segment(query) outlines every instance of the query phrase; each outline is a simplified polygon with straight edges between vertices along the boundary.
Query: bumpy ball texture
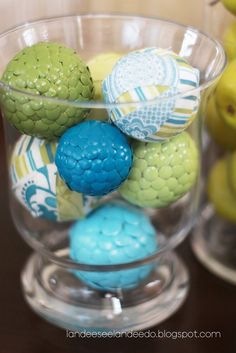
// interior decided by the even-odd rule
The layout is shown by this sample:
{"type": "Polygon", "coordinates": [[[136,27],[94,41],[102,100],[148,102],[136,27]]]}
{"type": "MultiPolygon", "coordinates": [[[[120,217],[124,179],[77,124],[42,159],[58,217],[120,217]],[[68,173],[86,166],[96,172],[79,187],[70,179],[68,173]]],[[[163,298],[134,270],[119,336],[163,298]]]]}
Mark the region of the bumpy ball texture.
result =
{"type": "Polygon", "coordinates": [[[94,94],[93,84],[89,70],[85,64],[74,50],[55,43],[41,42],[31,47],[27,47],[20,52],[11,60],[2,76],[2,81],[14,88],[40,96],[38,98],[34,98],[28,95],[6,90],[3,91],[1,102],[4,115],[9,122],[22,133],[33,136],[50,140],[56,139],[60,136],[70,127],[83,120],[87,115],[88,111],[85,109],[76,109],[66,104],[58,104],[41,99],[41,96],[66,100],[77,101],[87,101],[92,99],[94,94]]]}
{"type": "MultiPolygon", "coordinates": [[[[149,218],[139,210],[116,203],[110,203],[99,208],[90,214],[85,220],[79,221],[70,229],[70,255],[73,260],[81,263],[93,265],[109,265],[127,263],[144,258],[154,253],[158,249],[156,234],[155,230],[151,224],[149,218]]],[[[75,274],[82,280],[90,286],[103,290],[109,290],[121,288],[131,288],[136,286],[152,271],[153,265],[146,265],[131,269],[114,272],[88,272],[76,271],[75,274]]]]}
{"type": "Polygon", "coordinates": [[[149,142],[152,141],[162,141],[178,134],[187,128],[192,122],[198,110],[200,95],[196,92],[176,98],[175,95],[199,87],[199,70],[193,67],[184,59],[170,51],[156,48],[148,48],[142,50],[130,53],[119,60],[108,77],[103,81],[103,93],[105,101],[109,103],[143,102],[156,99],[152,105],[138,106],[138,104],[118,106],[109,110],[111,120],[125,133],[136,139],[149,142]]]}
{"type": "Polygon", "coordinates": [[[116,190],[127,177],[130,171],[132,164],[132,151],[126,137],[115,127],[108,123],[97,121],[86,121],[68,130],[61,138],[57,149],[56,158],[56,164],[61,177],[66,182],[70,189],[88,195],[96,196],[108,194],[110,192],[116,190]]]}
{"type": "Polygon", "coordinates": [[[71,191],[59,177],[55,163],[56,143],[48,143],[43,140],[25,135],[22,135],[15,146],[11,157],[10,172],[11,184],[13,192],[17,199],[30,213],[34,217],[39,217],[54,221],[64,221],[75,220],[82,218],[99,204],[99,200],[95,198],[85,196],[81,194],[71,191]]]}
{"type": "Polygon", "coordinates": [[[129,177],[119,190],[120,194],[127,200],[132,203],[141,207],[147,207],[160,208],[168,206],[177,200],[190,190],[196,180],[199,169],[199,164],[198,151],[194,142],[188,133],[184,132],[167,142],[160,144],[139,142],[135,141],[132,145],[134,156],[133,166],[130,173],[129,177]]]}

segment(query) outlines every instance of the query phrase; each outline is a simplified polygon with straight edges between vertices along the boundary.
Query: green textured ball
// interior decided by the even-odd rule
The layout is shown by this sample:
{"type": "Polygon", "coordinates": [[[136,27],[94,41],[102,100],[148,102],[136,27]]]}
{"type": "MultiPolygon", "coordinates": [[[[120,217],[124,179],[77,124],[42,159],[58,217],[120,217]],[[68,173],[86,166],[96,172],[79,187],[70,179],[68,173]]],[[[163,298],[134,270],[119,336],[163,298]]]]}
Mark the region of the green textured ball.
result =
{"type": "Polygon", "coordinates": [[[164,143],[149,143],[134,141],[132,145],[134,156],[133,166],[128,178],[120,188],[119,191],[122,196],[131,203],[143,207],[163,208],[168,206],[180,198],[189,191],[196,181],[199,169],[199,157],[197,148],[193,140],[188,133],[185,132],[164,143]]]}
{"type": "Polygon", "coordinates": [[[85,109],[72,107],[68,104],[57,104],[57,102],[41,99],[41,96],[65,100],[78,101],[88,101],[94,98],[94,88],[89,69],[76,52],[72,49],[59,44],[48,42],[40,42],[19,52],[8,64],[2,76],[2,81],[14,88],[39,96],[37,98],[10,90],[3,90],[2,94],[1,103],[4,116],[21,133],[49,140],[57,139],[70,127],[82,121],[87,115],[89,111],[85,109]]]}

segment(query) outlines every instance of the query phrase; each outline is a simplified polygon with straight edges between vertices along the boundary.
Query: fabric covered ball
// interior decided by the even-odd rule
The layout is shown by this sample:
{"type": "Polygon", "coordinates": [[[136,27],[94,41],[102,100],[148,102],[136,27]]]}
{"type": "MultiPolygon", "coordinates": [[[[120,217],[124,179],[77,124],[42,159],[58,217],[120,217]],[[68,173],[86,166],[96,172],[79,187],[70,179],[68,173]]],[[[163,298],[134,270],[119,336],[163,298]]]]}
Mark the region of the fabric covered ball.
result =
{"type": "Polygon", "coordinates": [[[74,50],[55,43],[45,42],[40,42],[19,52],[10,62],[7,66],[1,80],[12,87],[38,96],[37,98],[11,90],[3,90],[1,100],[2,109],[5,117],[21,133],[49,140],[57,139],[70,127],[83,120],[87,115],[89,111],[86,109],[72,107],[68,104],[58,104],[41,98],[41,96],[66,100],[77,101],[88,101],[94,98],[94,89],[93,84],[89,70],[86,65],[74,50]]]}
{"type": "Polygon", "coordinates": [[[178,134],[187,128],[192,122],[198,110],[200,94],[196,91],[180,97],[176,95],[193,89],[199,87],[199,70],[193,67],[185,60],[171,51],[155,48],[149,48],[132,52],[120,59],[114,67],[111,74],[107,76],[103,83],[103,92],[104,98],[107,103],[121,103],[136,102],[136,104],[118,106],[109,110],[110,119],[126,134],[136,139],[149,142],[162,141],[170,138],[178,134]],[[151,100],[156,100],[151,104],[144,104],[151,100]]]}
{"type": "Polygon", "coordinates": [[[117,61],[121,58],[122,54],[109,52],[107,53],[103,53],[96,56],[89,60],[87,64],[90,70],[94,85],[95,91],[95,100],[103,100],[102,89],[102,83],[103,81],[112,70],[117,61]]]}
{"type": "Polygon", "coordinates": [[[188,133],[184,132],[183,133],[162,144],[152,143],[147,143],[134,141],[132,145],[134,157],[132,169],[128,178],[119,190],[120,194],[131,203],[143,207],[148,207],[159,208],[166,207],[176,201],[189,191],[196,181],[199,170],[199,156],[197,148],[193,140],[188,133]]]}
{"type": "Polygon", "coordinates": [[[22,135],[15,146],[11,157],[10,168],[10,173],[11,185],[13,192],[17,199],[30,213],[34,217],[39,217],[54,221],[63,221],[76,220],[83,217],[99,204],[99,199],[90,197],[71,191],[59,177],[55,163],[56,143],[50,143],[43,140],[25,135],[22,135]]]}
{"type": "Polygon", "coordinates": [[[79,192],[88,195],[96,196],[105,195],[117,189],[128,176],[132,165],[132,151],[125,135],[118,129],[111,124],[99,121],[86,121],[68,130],[60,139],[56,154],[56,163],[60,177],[64,180],[71,190],[79,192]]]}
{"type": "MultiPolygon", "coordinates": [[[[132,207],[128,207],[122,204],[112,202],[100,207],[86,217],[87,218],[74,224],[70,231],[70,256],[74,261],[85,264],[94,265],[111,265],[127,263],[142,259],[155,253],[158,249],[156,232],[149,219],[144,213],[132,207]]],[[[88,285],[103,290],[111,290],[121,288],[131,288],[137,286],[141,281],[147,277],[153,268],[153,265],[149,264],[127,270],[123,270],[115,272],[94,272],[76,271],[75,274],[88,285]]]]}

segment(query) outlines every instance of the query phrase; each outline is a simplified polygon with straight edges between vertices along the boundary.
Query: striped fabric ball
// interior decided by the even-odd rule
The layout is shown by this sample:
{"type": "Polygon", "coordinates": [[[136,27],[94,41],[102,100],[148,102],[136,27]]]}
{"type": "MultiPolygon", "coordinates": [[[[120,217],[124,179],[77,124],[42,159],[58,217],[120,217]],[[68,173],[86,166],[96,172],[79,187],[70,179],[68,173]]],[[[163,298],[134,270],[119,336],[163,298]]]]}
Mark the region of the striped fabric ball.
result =
{"type": "Polygon", "coordinates": [[[98,205],[99,201],[97,198],[86,196],[76,192],[71,191],[65,184],[59,176],[57,170],[55,163],[55,156],[57,143],[51,143],[44,140],[33,137],[22,135],[15,145],[12,154],[10,164],[10,176],[12,189],[14,194],[17,199],[30,213],[34,217],[38,217],[54,221],[65,221],[76,220],[84,217],[94,208],[98,205]]]}
{"type": "Polygon", "coordinates": [[[121,58],[114,67],[112,72],[103,82],[103,93],[106,103],[124,103],[124,106],[120,105],[109,110],[109,114],[111,121],[125,133],[130,136],[141,141],[154,142],[160,142],[170,138],[184,131],[192,122],[196,115],[199,105],[200,93],[195,91],[184,95],[182,94],[199,86],[200,73],[198,69],[192,67],[187,61],[171,51],[155,48],[149,48],[133,52],[121,58]],[[150,104],[141,104],[150,100],[150,104]]]}

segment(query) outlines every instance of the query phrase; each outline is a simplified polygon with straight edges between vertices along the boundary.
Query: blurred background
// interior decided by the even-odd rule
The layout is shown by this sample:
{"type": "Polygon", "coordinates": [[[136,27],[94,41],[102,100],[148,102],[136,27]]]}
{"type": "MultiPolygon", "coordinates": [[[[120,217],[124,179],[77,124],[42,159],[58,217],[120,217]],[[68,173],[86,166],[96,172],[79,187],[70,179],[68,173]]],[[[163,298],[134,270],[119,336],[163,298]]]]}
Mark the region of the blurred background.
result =
{"type": "Polygon", "coordinates": [[[35,1],[21,0],[19,5],[19,0],[0,0],[0,14],[2,14],[0,24],[0,32],[13,27],[17,24],[21,24],[29,21],[47,17],[65,15],[69,15],[73,13],[94,12],[110,12],[139,14],[149,16],[157,16],[169,19],[199,28],[213,34],[218,37],[221,37],[224,30],[233,17],[220,3],[213,7],[209,5],[213,0],[173,0],[169,1],[161,0],[148,0],[144,1],[140,0],[89,0],[45,0],[35,1]]]}
{"type": "Polygon", "coordinates": [[[48,17],[52,16],[68,15],[72,13],[93,12],[112,12],[133,13],[151,16],[158,16],[174,20],[186,24],[190,24],[193,26],[202,28],[204,23],[204,6],[205,0],[180,0],[176,1],[150,0],[145,1],[135,0],[98,0],[51,0],[31,1],[21,0],[19,5],[19,1],[15,0],[0,0],[0,13],[5,15],[1,17],[0,26],[0,31],[26,21],[33,20],[47,16],[48,17]],[[178,6],[172,6],[178,4],[178,6]]]}

